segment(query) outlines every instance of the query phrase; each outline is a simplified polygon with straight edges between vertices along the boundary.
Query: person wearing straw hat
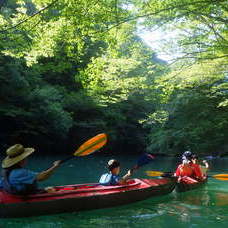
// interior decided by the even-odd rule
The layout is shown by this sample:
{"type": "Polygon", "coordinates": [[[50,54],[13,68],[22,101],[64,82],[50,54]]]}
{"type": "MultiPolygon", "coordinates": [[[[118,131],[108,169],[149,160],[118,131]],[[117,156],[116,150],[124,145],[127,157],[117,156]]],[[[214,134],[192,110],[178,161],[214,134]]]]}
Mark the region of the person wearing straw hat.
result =
{"type": "MultiPolygon", "coordinates": [[[[60,165],[60,161],[55,161],[51,167],[47,170],[37,173],[24,168],[26,164],[26,158],[30,155],[35,151],[34,148],[24,148],[24,146],[20,144],[15,144],[7,149],[6,152],[7,156],[2,162],[2,177],[0,181],[0,187],[7,192],[13,194],[23,195],[37,193],[39,190],[37,184],[38,181],[42,181],[48,179],[55,169],[60,165]]],[[[50,186],[47,191],[51,190],[50,186]]]]}

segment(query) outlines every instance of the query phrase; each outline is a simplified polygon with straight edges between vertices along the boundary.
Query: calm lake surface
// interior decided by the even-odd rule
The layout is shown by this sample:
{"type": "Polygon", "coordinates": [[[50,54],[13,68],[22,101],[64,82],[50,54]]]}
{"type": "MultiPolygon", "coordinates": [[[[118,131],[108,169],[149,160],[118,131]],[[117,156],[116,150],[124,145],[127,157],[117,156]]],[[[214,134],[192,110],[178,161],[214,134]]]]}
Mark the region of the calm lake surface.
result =
{"type": "MultiPolygon", "coordinates": [[[[219,228],[228,227],[228,181],[220,181],[210,177],[208,182],[204,187],[185,193],[177,193],[173,192],[167,195],[153,198],[143,201],[118,207],[80,212],[59,214],[46,216],[41,216],[25,218],[5,219],[0,219],[0,227],[9,228],[13,227],[18,228],[68,228],[72,227],[87,228],[103,227],[106,228],[138,228],[136,227],[170,228],[187,227],[192,228],[196,227],[205,228],[215,227],[219,228]]],[[[84,157],[76,157],[62,165],[49,180],[43,182],[41,186],[47,186],[68,184],[97,182],[101,174],[106,172],[105,166],[107,161],[113,157],[109,155],[102,155],[97,153],[84,157]]],[[[139,177],[146,178],[145,170],[169,171],[173,171],[177,163],[177,159],[167,158],[157,158],[155,161],[143,167],[136,172],[134,177],[139,177]]],[[[40,171],[49,167],[54,160],[65,158],[63,157],[36,157],[32,154],[27,167],[35,171],[40,171]]],[[[228,173],[228,158],[222,159],[210,160],[210,174],[228,173]]],[[[123,168],[121,172],[123,174],[137,162],[137,156],[118,155],[114,157],[119,159],[123,168]]]]}

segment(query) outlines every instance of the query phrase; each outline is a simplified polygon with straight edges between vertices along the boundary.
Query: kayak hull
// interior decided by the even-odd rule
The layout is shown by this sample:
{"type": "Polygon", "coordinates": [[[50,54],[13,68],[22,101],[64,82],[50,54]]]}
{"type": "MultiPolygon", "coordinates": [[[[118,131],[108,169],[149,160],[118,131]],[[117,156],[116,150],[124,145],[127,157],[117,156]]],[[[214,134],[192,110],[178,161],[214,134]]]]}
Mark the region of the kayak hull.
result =
{"type": "Polygon", "coordinates": [[[68,212],[87,210],[111,207],[127,204],[146,199],[150,197],[162,195],[172,192],[176,184],[175,180],[168,178],[164,178],[160,179],[131,179],[126,185],[110,186],[103,186],[96,184],[69,185],[65,186],[56,186],[56,192],[30,195],[26,196],[16,196],[0,191],[0,218],[15,217],[24,217],[41,215],[54,214],[68,212]]]}
{"type": "Polygon", "coordinates": [[[184,192],[199,188],[207,183],[207,178],[205,178],[201,181],[196,182],[198,183],[191,183],[181,182],[176,184],[176,189],[175,187],[176,192],[184,192]]]}

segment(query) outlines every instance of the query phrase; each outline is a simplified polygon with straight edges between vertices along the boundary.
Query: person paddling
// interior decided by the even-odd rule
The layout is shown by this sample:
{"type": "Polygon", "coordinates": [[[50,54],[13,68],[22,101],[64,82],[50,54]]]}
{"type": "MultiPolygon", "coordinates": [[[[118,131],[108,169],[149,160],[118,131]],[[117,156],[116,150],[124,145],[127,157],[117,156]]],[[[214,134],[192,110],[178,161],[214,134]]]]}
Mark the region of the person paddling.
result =
{"type": "Polygon", "coordinates": [[[128,179],[129,179],[132,174],[132,171],[130,170],[128,170],[127,174],[122,177],[121,178],[119,174],[120,172],[120,164],[117,160],[113,159],[112,159],[108,161],[107,167],[109,171],[109,173],[106,173],[102,175],[99,181],[100,184],[103,185],[107,186],[108,185],[112,185],[125,184],[128,179]]]}
{"type": "Polygon", "coordinates": [[[182,158],[186,158],[189,162],[189,164],[191,167],[193,171],[193,175],[192,175],[194,179],[197,179],[195,180],[200,181],[204,179],[204,176],[199,164],[198,163],[198,159],[195,153],[194,155],[191,151],[187,151],[183,153],[182,158]]]}
{"type": "Polygon", "coordinates": [[[192,152],[190,151],[185,151],[182,156],[182,161],[183,161],[181,165],[179,165],[175,173],[175,176],[179,177],[178,180],[179,181],[190,183],[190,182],[193,183],[203,180],[205,177],[198,163],[197,162],[197,156],[192,154],[192,152]]]}
{"type": "MultiPolygon", "coordinates": [[[[48,169],[39,173],[34,172],[24,168],[26,165],[27,157],[32,154],[36,150],[33,148],[24,148],[24,146],[20,144],[15,144],[7,149],[6,152],[7,156],[2,162],[2,177],[0,181],[0,187],[7,192],[12,194],[25,195],[32,194],[36,193],[40,191],[36,182],[45,180],[49,178],[54,171],[60,164],[61,161],[55,161],[52,166],[48,169]]],[[[51,192],[53,188],[49,187],[45,189],[44,188],[43,192],[48,191],[46,192],[51,192]]]]}
{"type": "Polygon", "coordinates": [[[179,165],[176,170],[174,174],[174,176],[178,177],[177,181],[179,182],[183,181],[190,182],[197,182],[194,178],[194,172],[190,164],[190,161],[186,159],[184,159],[183,161],[182,159],[182,164],[179,165]]]}
{"type": "Polygon", "coordinates": [[[204,160],[202,161],[203,165],[200,164],[198,158],[198,156],[194,154],[193,153],[191,160],[191,166],[194,168],[195,174],[198,179],[203,179],[207,176],[207,172],[209,168],[209,165],[206,160],[204,160]]]}

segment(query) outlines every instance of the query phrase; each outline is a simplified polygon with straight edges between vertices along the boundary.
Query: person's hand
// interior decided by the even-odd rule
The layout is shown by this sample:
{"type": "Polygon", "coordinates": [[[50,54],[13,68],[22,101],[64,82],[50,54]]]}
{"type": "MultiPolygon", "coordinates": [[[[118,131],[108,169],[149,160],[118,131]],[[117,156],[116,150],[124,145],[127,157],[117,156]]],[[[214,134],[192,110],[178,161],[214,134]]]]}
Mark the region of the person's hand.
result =
{"type": "Polygon", "coordinates": [[[132,172],[131,168],[129,171],[128,169],[127,176],[130,177],[131,176],[133,172],[132,172]]]}
{"type": "Polygon", "coordinates": [[[46,187],[45,190],[47,193],[52,193],[56,192],[56,189],[53,187],[46,187]]]}
{"type": "Polygon", "coordinates": [[[132,169],[128,170],[126,176],[125,174],[125,179],[128,179],[132,174],[132,170],[130,170],[132,169]]]}
{"type": "Polygon", "coordinates": [[[178,184],[179,182],[180,184],[182,177],[179,176],[177,180],[178,184]]]}
{"type": "Polygon", "coordinates": [[[129,180],[129,178],[132,174],[132,170],[128,170],[127,174],[124,174],[126,175],[122,177],[122,180],[125,182],[128,178],[129,180]]]}

